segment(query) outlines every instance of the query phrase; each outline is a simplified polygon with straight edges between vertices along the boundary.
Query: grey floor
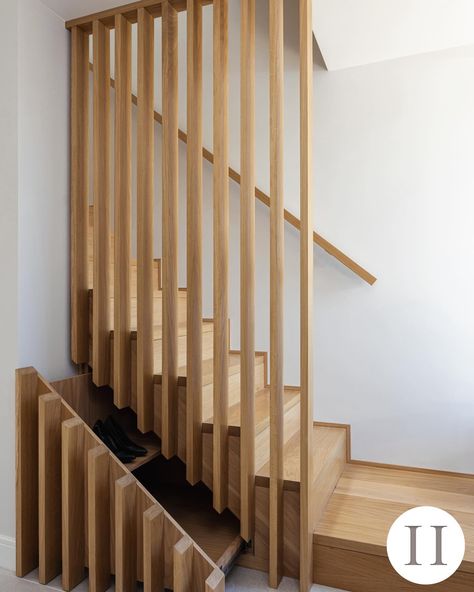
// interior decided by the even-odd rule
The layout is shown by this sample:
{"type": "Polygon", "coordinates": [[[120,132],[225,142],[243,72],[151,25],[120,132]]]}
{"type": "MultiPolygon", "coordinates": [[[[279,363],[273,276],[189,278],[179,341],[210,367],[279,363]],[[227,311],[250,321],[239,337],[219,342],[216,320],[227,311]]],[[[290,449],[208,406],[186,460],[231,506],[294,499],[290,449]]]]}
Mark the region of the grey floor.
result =
{"type": "MultiPolygon", "coordinates": [[[[37,579],[37,574],[33,572],[23,579],[16,578],[14,574],[5,570],[0,569],[0,592],[24,592],[56,591],[61,590],[61,583],[59,578],[51,583],[47,586],[39,586],[37,579]]],[[[270,590],[267,585],[267,578],[266,574],[252,570],[240,568],[235,568],[227,579],[226,587],[226,591],[231,592],[237,592],[249,590],[256,591],[265,591],[270,590]]],[[[298,585],[297,581],[288,578],[284,578],[279,588],[280,592],[298,592],[298,585]]],[[[311,592],[343,592],[322,586],[314,585],[311,592]]],[[[87,581],[75,588],[75,592],[88,592],[87,581]]]]}

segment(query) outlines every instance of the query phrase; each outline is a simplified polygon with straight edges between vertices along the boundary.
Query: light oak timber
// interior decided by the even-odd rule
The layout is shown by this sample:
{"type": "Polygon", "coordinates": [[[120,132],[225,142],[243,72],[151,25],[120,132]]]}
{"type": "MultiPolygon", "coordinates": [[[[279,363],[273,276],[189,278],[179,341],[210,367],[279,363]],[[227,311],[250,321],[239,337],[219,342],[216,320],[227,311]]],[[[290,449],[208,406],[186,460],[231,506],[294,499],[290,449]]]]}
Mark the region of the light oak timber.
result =
{"type": "Polygon", "coordinates": [[[116,573],[115,584],[117,592],[131,592],[136,589],[137,573],[137,554],[136,550],[137,540],[137,516],[136,512],[137,492],[137,483],[135,479],[132,475],[128,474],[115,482],[115,569],[116,573]]]}
{"type": "Polygon", "coordinates": [[[144,432],[150,431],[154,425],[153,376],[153,326],[154,322],[153,299],[154,286],[153,281],[153,225],[154,165],[154,125],[153,121],[154,107],[154,19],[145,8],[139,8],[138,13],[138,73],[137,130],[137,248],[138,252],[137,267],[137,412],[139,429],[144,432]]]}
{"type": "Polygon", "coordinates": [[[165,517],[163,508],[157,504],[148,509],[143,515],[143,574],[144,592],[153,592],[164,588],[164,521],[165,517]]]}
{"type": "Polygon", "coordinates": [[[77,417],[66,420],[62,424],[62,524],[62,586],[64,590],[69,591],[79,584],[85,577],[85,524],[84,485],[85,481],[84,452],[84,423],[77,417]]]}
{"type": "MultiPolygon", "coordinates": [[[[143,518],[144,513],[156,504],[156,500],[152,497],[146,489],[142,487],[137,487],[136,508],[136,566],[137,564],[136,577],[137,580],[143,582],[144,574],[144,565],[143,561],[144,549],[144,541],[143,518]]],[[[139,483],[137,480],[137,486],[139,483]]]]}
{"type": "Polygon", "coordinates": [[[38,397],[38,471],[39,475],[38,486],[39,542],[39,580],[40,584],[46,584],[61,573],[61,432],[62,410],[61,397],[56,394],[47,394],[38,397]]]}
{"type": "Polygon", "coordinates": [[[178,343],[178,286],[177,282],[178,264],[178,25],[177,12],[168,0],[162,2],[162,55],[163,119],[163,209],[162,233],[163,271],[163,343],[161,428],[162,450],[165,457],[170,458],[176,453],[177,410],[178,396],[178,361],[177,357],[178,343]]]}
{"type": "Polygon", "coordinates": [[[214,329],[214,356],[213,407],[214,411],[213,452],[213,506],[219,513],[227,507],[227,489],[228,425],[227,421],[229,389],[228,350],[229,337],[228,322],[229,256],[229,210],[228,151],[228,0],[215,0],[213,8],[213,132],[214,154],[213,181],[213,307],[214,329]]]}
{"type": "Polygon", "coordinates": [[[241,334],[241,385],[240,424],[241,428],[240,449],[240,503],[241,535],[247,542],[253,537],[255,472],[255,201],[254,197],[255,179],[255,0],[241,0],[241,7],[241,196],[240,277],[241,334]]]}
{"type": "Polygon", "coordinates": [[[88,451],[87,469],[88,473],[87,488],[88,512],[87,516],[88,526],[88,563],[89,591],[94,592],[104,592],[109,589],[111,568],[110,557],[110,479],[109,475],[110,453],[104,446],[97,446],[88,451]]]}
{"type": "Polygon", "coordinates": [[[118,14],[115,18],[115,144],[115,163],[114,172],[115,176],[114,237],[114,340],[114,402],[119,409],[130,405],[130,363],[131,357],[130,328],[130,304],[131,226],[131,176],[132,172],[131,153],[132,120],[131,83],[132,68],[131,59],[131,23],[122,15],[118,14]]]}
{"type": "Polygon", "coordinates": [[[201,435],[202,413],[202,287],[202,191],[203,184],[202,159],[202,0],[187,0],[187,111],[188,133],[187,167],[187,334],[186,449],[186,473],[188,481],[193,485],[200,480],[202,460],[202,442],[201,435]]]}
{"type": "Polygon", "coordinates": [[[224,592],[225,588],[225,579],[224,575],[221,570],[217,569],[210,574],[205,583],[205,592],[224,592]]]}
{"type": "Polygon", "coordinates": [[[109,237],[110,181],[109,177],[110,161],[110,91],[109,87],[110,71],[110,31],[99,21],[94,21],[93,28],[94,82],[93,103],[94,107],[93,126],[93,184],[94,206],[94,228],[93,263],[94,267],[93,282],[93,352],[92,361],[94,382],[98,387],[109,383],[109,333],[111,328],[109,320],[109,306],[110,302],[109,279],[110,268],[109,237]]]}
{"type": "Polygon", "coordinates": [[[283,95],[284,91],[283,38],[283,0],[269,0],[269,62],[270,84],[270,267],[270,385],[271,393],[270,416],[270,480],[269,503],[269,586],[277,588],[281,580],[283,565],[283,414],[284,318],[284,216],[283,173],[284,169],[283,152],[283,95]]]}
{"type": "MultiPolygon", "coordinates": [[[[124,476],[129,478],[124,488],[133,483],[137,490],[135,515],[137,578],[143,579],[143,532],[142,516],[152,507],[158,506],[156,500],[102,444],[92,431],[76,414],[66,401],[58,396],[53,386],[46,381],[32,367],[17,371],[18,375],[29,379],[18,381],[18,395],[25,395],[28,405],[18,399],[17,407],[18,419],[18,436],[23,433],[24,439],[37,446],[30,459],[42,459],[43,469],[54,464],[54,454],[41,455],[40,449],[52,452],[52,432],[42,429],[49,423],[53,428],[53,422],[44,421],[49,412],[39,417],[38,406],[54,404],[58,399],[61,404],[61,414],[59,418],[59,425],[61,432],[61,456],[62,498],[57,505],[62,511],[64,524],[58,525],[69,552],[63,554],[63,563],[69,555],[69,563],[63,564],[63,569],[71,575],[73,566],[72,557],[79,573],[84,574],[84,567],[87,563],[93,570],[93,561],[90,554],[94,550],[89,545],[93,532],[89,531],[87,519],[92,512],[98,514],[100,519],[94,524],[101,534],[107,535],[106,525],[110,524],[110,544],[108,551],[100,553],[101,564],[114,573],[116,549],[115,517],[120,496],[115,496],[116,482],[124,476]],[[89,470],[89,450],[94,459],[98,461],[93,479],[89,470]],[[109,479],[102,479],[106,472],[100,464],[109,457],[109,479]],[[110,502],[110,513],[106,509],[107,491],[96,488],[99,484],[109,490],[110,502]],[[24,429],[29,412],[37,410],[32,416],[33,421],[28,430],[24,429]],[[89,496],[95,484],[95,495],[89,496]],[[40,435],[42,430],[47,438],[40,435]],[[73,542],[76,546],[73,554],[73,542]],[[90,504],[92,498],[96,502],[90,504]]],[[[88,400],[88,392],[96,388],[90,381],[90,375],[74,377],[54,383],[73,403],[85,395],[85,403],[79,406],[88,413],[95,414],[94,407],[88,400]]],[[[164,518],[168,524],[164,538],[168,545],[167,561],[169,578],[167,583],[172,586],[173,554],[174,544],[187,533],[164,511],[164,518]]],[[[193,573],[203,587],[208,575],[218,566],[193,542],[196,565],[193,573]]],[[[30,471],[26,480],[29,494],[28,501],[38,517],[39,503],[46,496],[41,497],[31,484],[30,471]]],[[[64,589],[70,589],[72,583],[63,582],[64,589]]],[[[21,503],[16,509],[21,521],[21,503]]],[[[25,447],[22,438],[18,438],[24,453],[25,447]]],[[[53,494],[49,507],[57,500],[53,494]]],[[[44,491],[53,492],[47,483],[44,491]]],[[[40,476],[39,483],[44,483],[45,479],[40,476]]],[[[23,466],[20,460],[16,466],[23,466]]],[[[36,553],[38,540],[36,537],[36,553]]]]}
{"type": "Polygon", "coordinates": [[[72,27],[71,32],[71,177],[70,182],[71,198],[71,222],[70,226],[71,236],[71,357],[74,363],[80,364],[89,362],[88,323],[88,270],[87,235],[88,231],[89,145],[89,35],[78,27],[72,27]]]}
{"type": "MultiPolygon", "coordinates": [[[[324,545],[314,545],[314,568],[315,572],[314,579],[317,583],[327,586],[340,588],[357,592],[379,592],[383,590],[387,592],[416,592],[420,589],[419,585],[413,584],[401,578],[391,565],[387,557],[378,556],[334,547],[328,547],[324,545]]],[[[474,585],[474,574],[458,571],[447,580],[439,584],[430,585],[429,589],[435,592],[471,592],[474,585]]]]}
{"type": "MultiPolygon", "coordinates": [[[[65,24],[66,28],[70,29],[75,26],[80,26],[85,32],[91,32],[92,28],[92,23],[96,20],[100,20],[110,28],[114,27],[116,14],[121,14],[127,18],[130,22],[135,23],[138,19],[138,12],[140,8],[146,8],[154,18],[162,16],[162,4],[167,0],[139,0],[139,1],[91,14],[68,20],[65,24]]],[[[186,0],[172,0],[171,4],[178,13],[187,9],[186,0]]],[[[212,0],[202,0],[202,6],[212,4],[212,0]]]]}
{"type": "Polygon", "coordinates": [[[16,371],[16,535],[16,575],[21,578],[38,566],[38,436],[38,374],[33,368],[24,368],[16,371]]]}
{"type": "Polygon", "coordinates": [[[313,274],[314,267],[313,254],[312,159],[312,137],[313,121],[312,116],[313,94],[313,59],[312,0],[299,0],[300,60],[300,214],[301,222],[300,245],[300,378],[301,382],[300,459],[300,533],[299,556],[300,560],[299,579],[301,592],[307,592],[313,583],[313,546],[312,537],[314,521],[313,516],[313,448],[312,444],[313,430],[313,274]]]}
{"type": "Polygon", "coordinates": [[[184,537],[174,545],[173,552],[173,588],[174,592],[192,592],[193,588],[193,560],[194,548],[191,540],[188,537],[184,537]]]}

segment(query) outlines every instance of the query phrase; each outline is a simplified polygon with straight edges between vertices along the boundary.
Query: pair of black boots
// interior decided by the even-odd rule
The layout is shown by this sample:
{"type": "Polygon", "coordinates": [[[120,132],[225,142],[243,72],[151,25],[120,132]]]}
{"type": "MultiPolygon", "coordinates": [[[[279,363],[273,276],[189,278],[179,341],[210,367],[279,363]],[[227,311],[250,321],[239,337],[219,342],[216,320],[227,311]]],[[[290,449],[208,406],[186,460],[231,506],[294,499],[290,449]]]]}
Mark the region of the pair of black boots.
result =
{"type": "Polygon", "coordinates": [[[94,432],[101,440],[118,458],[124,464],[133,462],[137,456],[146,456],[147,450],[143,447],[138,445],[130,440],[122,428],[111,415],[104,421],[98,419],[93,428],[94,432]]]}

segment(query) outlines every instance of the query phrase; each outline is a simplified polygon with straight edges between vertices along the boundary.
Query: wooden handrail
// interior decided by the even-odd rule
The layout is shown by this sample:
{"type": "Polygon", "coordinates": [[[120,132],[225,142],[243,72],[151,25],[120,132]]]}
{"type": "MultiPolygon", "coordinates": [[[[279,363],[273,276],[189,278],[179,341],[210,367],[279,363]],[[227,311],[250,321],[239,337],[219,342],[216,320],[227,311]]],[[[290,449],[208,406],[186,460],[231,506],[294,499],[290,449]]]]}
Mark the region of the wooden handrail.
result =
{"type": "MultiPolygon", "coordinates": [[[[318,233],[313,230],[313,242],[319,246],[371,286],[377,281],[377,278],[318,233]]],[[[289,211],[285,209],[284,214],[285,221],[291,225],[299,231],[301,230],[301,220],[289,211]]],[[[270,208],[270,197],[264,191],[255,186],[255,197],[261,202],[270,208]]],[[[232,180],[240,185],[241,181],[241,175],[233,168],[229,166],[229,176],[232,180]]],[[[214,164],[214,154],[203,146],[203,158],[210,163],[214,164]]],[[[179,138],[182,142],[187,144],[187,133],[179,128],[178,133],[179,138]]],[[[162,125],[162,115],[155,109],[154,116],[155,121],[162,125]]],[[[137,102],[136,95],[132,94],[132,101],[136,106],[137,102]]],[[[111,86],[115,87],[115,81],[111,77],[111,86]]],[[[93,70],[93,64],[90,64],[90,69],[93,70]]]]}

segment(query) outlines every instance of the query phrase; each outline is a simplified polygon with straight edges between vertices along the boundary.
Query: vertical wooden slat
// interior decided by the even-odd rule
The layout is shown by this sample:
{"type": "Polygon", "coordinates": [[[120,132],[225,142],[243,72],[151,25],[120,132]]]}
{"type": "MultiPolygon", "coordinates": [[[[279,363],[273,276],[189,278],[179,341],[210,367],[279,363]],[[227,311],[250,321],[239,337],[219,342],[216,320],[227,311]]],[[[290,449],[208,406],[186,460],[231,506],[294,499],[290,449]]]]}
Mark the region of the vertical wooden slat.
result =
{"type": "Polygon", "coordinates": [[[228,424],[228,364],[229,344],[228,319],[229,217],[228,144],[228,0],[215,0],[213,7],[213,124],[214,160],[213,176],[214,246],[214,289],[213,304],[214,314],[213,428],[213,503],[216,510],[221,513],[227,506],[228,424]]]}
{"type": "Polygon", "coordinates": [[[225,588],[225,577],[222,571],[216,568],[208,577],[205,583],[205,592],[224,592],[225,588]]]}
{"type": "Polygon", "coordinates": [[[313,89],[313,61],[312,0],[299,0],[300,40],[300,179],[300,211],[301,223],[300,246],[301,250],[300,257],[300,338],[301,374],[300,469],[300,591],[307,592],[313,583],[313,528],[311,491],[313,480],[312,438],[313,430],[313,289],[313,240],[312,197],[312,111],[313,89]]]}
{"type": "Polygon", "coordinates": [[[144,592],[155,592],[155,590],[162,590],[164,587],[164,511],[162,507],[158,505],[154,505],[143,514],[143,569],[144,577],[143,581],[144,587],[144,592]]]}
{"type": "Polygon", "coordinates": [[[108,385],[110,379],[110,295],[109,274],[110,270],[109,259],[110,255],[109,240],[110,181],[109,177],[110,161],[110,37],[109,30],[101,21],[93,21],[94,98],[93,103],[93,181],[94,203],[93,252],[93,345],[92,362],[94,383],[98,386],[108,385]]]}
{"type": "Polygon", "coordinates": [[[115,482],[115,584],[117,592],[130,592],[136,589],[137,573],[137,562],[136,543],[137,525],[136,508],[137,486],[136,480],[130,473],[115,482]]]}
{"type": "Polygon", "coordinates": [[[174,545],[173,554],[173,588],[174,592],[192,592],[193,588],[193,557],[194,549],[192,541],[188,537],[184,537],[174,545]]]}
{"type": "Polygon", "coordinates": [[[16,574],[21,578],[38,566],[38,409],[37,392],[38,376],[36,371],[32,368],[27,368],[16,371],[16,574]]]}
{"type": "Polygon", "coordinates": [[[139,8],[138,13],[138,82],[137,105],[137,279],[137,417],[138,427],[143,433],[152,430],[154,426],[154,390],[153,381],[154,369],[153,346],[153,295],[155,288],[153,284],[153,232],[154,188],[154,19],[145,8],[139,8]]]}
{"type": "Polygon", "coordinates": [[[254,197],[255,187],[255,0],[241,0],[241,214],[240,265],[241,341],[241,433],[240,441],[241,497],[241,536],[248,542],[253,536],[254,513],[255,447],[255,201],[254,197]]]}
{"type": "Polygon", "coordinates": [[[88,201],[89,181],[88,176],[89,156],[89,34],[78,27],[73,27],[71,33],[71,178],[71,337],[71,357],[75,364],[89,363],[88,272],[88,201]]]}
{"type": "Polygon", "coordinates": [[[202,415],[202,201],[202,18],[202,7],[201,0],[187,0],[187,105],[188,137],[187,160],[187,358],[186,419],[186,468],[188,481],[194,485],[201,479],[202,455],[202,437],[201,433],[202,415]]]}
{"type": "Polygon", "coordinates": [[[85,479],[84,446],[84,423],[78,418],[73,418],[62,422],[62,572],[62,585],[64,590],[69,591],[79,584],[85,577],[85,518],[84,487],[85,479]]]}
{"type": "Polygon", "coordinates": [[[46,584],[61,573],[61,555],[62,551],[61,532],[61,397],[56,394],[47,394],[39,397],[38,417],[39,477],[38,503],[39,513],[39,580],[40,584],[46,584]]]}
{"type": "Polygon", "coordinates": [[[114,237],[114,378],[114,402],[117,407],[122,408],[130,405],[131,369],[131,300],[130,277],[131,255],[131,175],[132,171],[131,150],[132,116],[131,79],[132,70],[131,63],[131,24],[122,14],[116,14],[115,19],[115,161],[114,172],[115,176],[114,237]]]}
{"type": "Polygon", "coordinates": [[[162,422],[161,433],[163,453],[168,459],[176,453],[177,441],[178,377],[178,201],[178,24],[177,13],[169,0],[164,0],[162,4],[162,80],[163,103],[163,190],[162,194],[163,206],[162,236],[163,270],[163,318],[162,405],[162,422]]]}
{"type": "Polygon", "coordinates": [[[88,510],[88,550],[89,588],[90,592],[105,592],[110,586],[110,491],[109,483],[110,453],[104,446],[98,446],[88,451],[88,478],[87,482],[88,510]]]}
{"type": "Polygon", "coordinates": [[[283,95],[284,91],[283,72],[283,0],[269,0],[269,30],[270,46],[269,50],[270,94],[270,283],[270,454],[269,542],[269,582],[271,587],[277,587],[282,577],[283,559],[283,399],[283,387],[284,343],[283,339],[284,307],[283,299],[284,287],[284,248],[283,141],[283,95]]]}

